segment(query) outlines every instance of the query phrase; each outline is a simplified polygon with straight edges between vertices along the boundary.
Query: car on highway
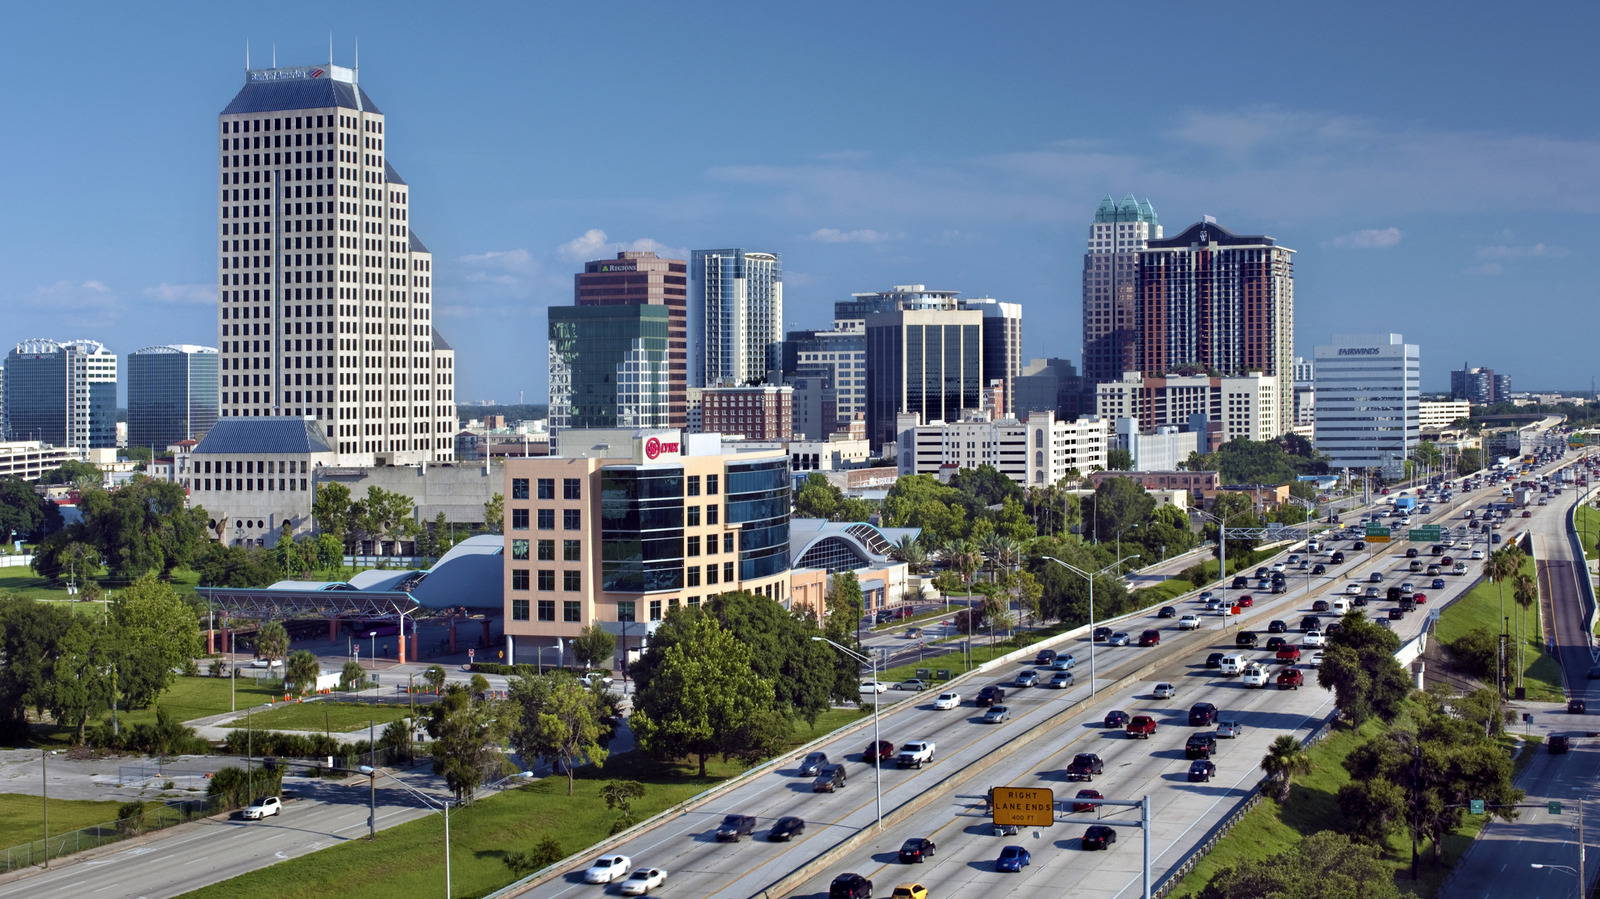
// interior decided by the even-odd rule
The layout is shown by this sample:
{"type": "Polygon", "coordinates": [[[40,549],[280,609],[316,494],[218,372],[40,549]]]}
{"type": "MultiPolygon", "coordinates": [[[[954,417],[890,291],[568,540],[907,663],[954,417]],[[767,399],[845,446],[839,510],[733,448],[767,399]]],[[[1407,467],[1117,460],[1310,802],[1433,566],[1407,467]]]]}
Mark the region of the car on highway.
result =
{"type": "Polygon", "coordinates": [[[1254,604],[1253,596],[1249,594],[1245,594],[1238,597],[1234,604],[1241,608],[1252,608],[1254,604]]]}
{"type": "Polygon", "coordinates": [[[1117,632],[1110,635],[1107,641],[1108,645],[1113,646],[1127,646],[1130,642],[1131,638],[1129,634],[1125,632],[1117,632]]]}
{"type": "Polygon", "coordinates": [[[1287,626],[1286,621],[1274,619],[1268,623],[1267,632],[1270,634],[1282,634],[1287,632],[1287,626]]]}
{"type": "Polygon", "coordinates": [[[1442,578],[1434,578],[1430,584],[1430,589],[1437,590],[1442,590],[1446,588],[1446,581],[1442,578]]]}
{"type": "Polygon", "coordinates": [[[1291,645],[1285,645],[1277,649],[1276,656],[1276,661],[1280,663],[1294,664],[1300,662],[1301,651],[1299,646],[1291,645]]]}
{"type": "Polygon", "coordinates": [[[1317,615],[1308,615],[1301,618],[1300,627],[1302,631],[1320,630],[1321,620],[1317,615]]]}
{"type": "Polygon", "coordinates": [[[1214,734],[1207,732],[1193,734],[1187,739],[1185,749],[1185,758],[1190,759],[1209,759],[1217,750],[1217,740],[1214,734]]]}
{"type": "Polygon", "coordinates": [[[1103,825],[1089,826],[1081,840],[1083,850],[1108,850],[1110,846],[1116,842],[1117,836],[1116,832],[1113,828],[1103,825]]]}
{"type": "Polygon", "coordinates": [[[1408,548],[1405,552],[1405,557],[1409,559],[1416,559],[1419,555],[1418,549],[1414,548],[1408,548]]]}
{"type": "Polygon", "coordinates": [[[1196,760],[1190,764],[1187,777],[1189,782],[1209,782],[1216,772],[1216,764],[1208,760],[1196,760]]]}
{"type": "Polygon", "coordinates": [[[1161,607],[1157,617],[1162,619],[1173,618],[1177,616],[1177,611],[1175,607],[1169,605],[1161,607]]]}
{"type": "Polygon", "coordinates": [[[1132,738],[1147,739],[1157,731],[1157,723],[1151,716],[1139,715],[1131,718],[1128,722],[1125,729],[1128,736],[1132,738]]]}
{"type": "Polygon", "coordinates": [[[1120,710],[1114,710],[1107,713],[1103,722],[1104,727],[1111,729],[1119,729],[1123,728],[1128,724],[1130,717],[1127,712],[1120,710]]]}
{"type": "Polygon", "coordinates": [[[1067,767],[1066,772],[1066,780],[1071,781],[1090,781],[1095,776],[1103,773],[1104,765],[1103,761],[1096,753],[1078,753],[1067,767]]]}
{"type": "Polygon", "coordinates": [[[1333,564],[1342,564],[1345,560],[1345,554],[1341,551],[1334,551],[1330,557],[1330,562],[1333,564]]]}
{"type": "Polygon", "coordinates": [[[1315,612],[1326,612],[1330,611],[1331,607],[1330,603],[1326,600],[1319,599],[1313,602],[1312,609],[1315,612]]]}
{"type": "Polygon", "coordinates": [[[805,823],[803,819],[793,816],[785,816],[779,818],[770,829],[768,833],[768,840],[773,842],[788,841],[794,837],[803,834],[805,830],[805,823]]]}
{"type": "Polygon", "coordinates": [[[1276,635],[1268,638],[1264,648],[1275,651],[1284,646],[1288,645],[1287,640],[1283,635],[1276,635]]]}
{"type": "Polygon", "coordinates": [[[1157,683],[1153,691],[1154,698],[1159,699],[1170,699],[1175,697],[1176,693],[1176,689],[1175,685],[1169,682],[1157,683]]]}
{"type": "MultiPolygon", "coordinates": [[[[1082,800],[1087,799],[1101,799],[1105,798],[1098,790],[1090,789],[1081,789],[1076,795],[1076,799],[1082,800]]],[[[1083,812],[1094,811],[1097,806],[1093,803],[1083,802],[1074,802],[1072,806],[1072,812],[1083,812]]]]}
{"type": "Polygon", "coordinates": [[[925,681],[918,678],[912,678],[896,683],[892,689],[900,691],[920,692],[926,690],[930,685],[925,681]]]}
{"type": "Polygon", "coordinates": [[[979,707],[988,707],[1004,700],[1005,694],[1004,688],[998,685],[990,685],[982,688],[975,699],[975,704],[979,707]]]}
{"type": "Polygon", "coordinates": [[[1279,690],[1283,690],[1292,689],[1297,690],[1304,682],[1304,676],[1302,671],[1294,668],[1290,668],[1280,672],[1277,678],[1277,685],[1279,690]]]}
{"type": "Polygon", "coordinates": [[[1111,627],[1096,627],[1093,632],[1092,638],[1094,642],[1099,642],[1108,641],[1113,633],[1111,627]]]}
{"type": "Polygon", "coordinates": [[[922,883],[901,883],[895,887],[891,894],[891,899],[928,899],[928,889],[922,883]]]}
{"type": "Polygon", "coordinates": [[[816,776],[829,762],[827,753],[819,751],[815,751],[808,754],[800,764],[797,772],[798,776],[816,776]]]}
{"type": "Polygon", "coordinates": [[[1567,704],[1567,712],[1570,714],[1586,714],[1586,705],[1585,700],[1575,698],[1569,700],[1567,704]]]}
{"type": "Polygon", "coordinates": [[[1239,736],[1243,733],[1243,726],[1239,722],[1232,720],[1223,720],[1218,723],[1216,734],[1217,738],[1235,738],[1239,736]]]}
{"type": "Polygon", "coordinates": [[[1353,596],[1360,595],[1362,592],[1362,586],[1357,583],[1349,583],[1345,589],[1345,594],[1353,596]]]}
{"type": "Polygon", "coordinates": [[[272,796],[259,797],[243,809],[242,815],[245,820],[258,820],[281,814],[283,806],[279,796],[272,796]]]}
{"type": "Polygon", "coordinates": [[[1404,611],[1398,608],[1388,610],[1387,620],[1392,621],[1402,620],[1404,616],[1404,611]]]}
{"type": "Polygon", "coordinates": [[[584,873],[583,878],[585,883],[596,884],[610,883],[625,876],[632,867],[631,858],[625,855],[606,855],[598,858],[584,873]]]}
{"type": "Polygon", "coordinates": [[[1034,665],[1040,667],[1047,666],[1056,659],[1057,654],[1055,650],[1049,649],[1042,649],[1036,655],[1034,665]]]}
{"type": "Polygon", "coordinates": [[[991,830],[993,836],[1016,836],[1019,832],[1017,825],[1011,824],[993,824],[991,830]]]}
{"type": "Polygon", "coordinates": [[[1600,664],[1597,664],[1590,667],[1587,672],[1587,679],[1593,680],[1596,679],[1600,679],[1600,664]]]}
{"type": "Polygon", "coordinates": [[[753,834],[756,819],[752,816],[735,814],[726,815],[714,834],[717,842],[738,842],[741,836],[753,834]]]}
{"type": "Polygon", "coordinates": [[[1411,595],[1410,601],[1416,604],[1422,604],[1426,603],[1427,599],[1426,593],[1416,592],[1411,595]]]}
{"type": "Polygon", "coordinates": [[[1075,656],[1071,653],[1059,653],[1050,664],[1051,671],[1065,671],[1075,669],[1076,663],[1075,656]]]}
{"type": "Polygon", "coordinates": [[[847,775],[843,765],[831,764],[823,767],[813,781],[811,788],[813,792],[823,792],[832,793],[847,786],[847,775]]]}
{"type": "Polygon", "coordinates": [[[906,840],[899,849],[898,860],[903,863],[922,863],[928,858],[933,857],[936,853],[936,846],[933,840],[919,837],[914,837],[906,840]]]}
{"type": "Polygon", "coordinates": [[[1322,666],[1324,659],[1324,654],[1321,650],[1312,654],[1308,663],[1311,668],[1319,668],[1322,666]]]}
{"type": "Polygon", "coordinates": [[[1235,639],[1235,645],[1239,647],[1256,647],[1258,640],[1258,635],[1253,631],[1246,630],[1237,633],[1235,639]]]}
{"type": "Polygon", "coordinates": [[[1068,671],[1062,671],[1053,673],[1047,685],[1052,689],[1064,689],[1073,686],[1075,682],[1075,677],[1073,673],[1068,671]]]}
{"type": "Polygon", "coordinates": [[[1207,657],[1205,665],[1206,669],[1220,669],[1222,666],[1222,660],[1226,654],[1222,652],[1212,652],[1207,657]]]}
{"type": "Polygon", "coordinates": [[[1311,576],[1323,576],[1326,572],[1326,566],[1320,562],[1312,566],[1311,571],[1311,576]]]}
{"type": "Polygon", "coordinates": [[[1201,620],[1199,616],[1192,614],[1186,614],[1179,619],[1177,626],[1179,630],[1198,630],[1201,626],[1201,620]]]}
{"type": "Polygon", "coordinates": [[[1009,707],[1002,705],[997,705],[989,707],[982,718],[982,722],[988,724],[999,724],[1010,720],[1012,716],[1009,707]]]}
{"type": "Polygon", "coordinates": [[[1252,664],[1244,670],[1242,677],[1242,684],[1247,687],[1264,687],[1268,681],[1268,675],[1265,669],[1257,664],[1252,664]]]}
{"type": "Polygon", "coordinates": [[[1151,647],[1159,645],[1161,638],[1160,630],[1148,629],[1141,633],[1138,642],[1140,647],[1151,647]]]}
{"type": "MultiPolygon", "coordinates": [[[[1244,576],[1236,576],[1231,580],[1229,589],[1246,589],[1250,580],[1244,576]]],[[[1203,594],[1200,599],[1208,599],[1203,594]]]]}
{"type": "Polygon", "coordinates": [[[873,899],[873,882],[856,873],[844,873],[835,877],[830,884],[828,894],[829,899],[873,899]]]}
{"type": "Polygon", "coordinates": [[[1019,872],[1031,863],[1031,856],[1027,850],[1019,846],[1005,846],[996,861],[995,865],[998,872],[1014,873],[1019,872]]]}
{"type": "Polygon", "coordinates": [[[1484,559],[1484,551],[1480,549],[1473,549],[1470,554],[1470,558],[1473,560],[1480,560],[1484,559]]]}
{"type": "Polygon", "coordinates": [[[879,740],[874,743],[869,743],[863,754],[863,761],[868,764],[873,764],[882,761],[886,761],[896,756],[897,750],[892,742],[885,740],[879,740]]]}
{"type": "Polygon", "coordinates": [[[1198,702],[1192,705],[1188,713],[1188,725],[1193,726],[1208,726],[1217,720],[1218,712],[1216,706],[1209,702],[1198,702]]]}
{"type": "Polygon", "coordinates": [[[888,691],[888,685],[875,681],[862,681],[859,692],[864,693],[882,693],[888,691]]]}
{"type": "Polygon", "coordinates": [[[640,868],[632,873],[621,885],[620,890],[623,895],[648,895],[650,891],[663,885],[667,877],[667,870],[659,868],[640,868]]]}
{"type": "Polygon", "coordinates": [[[1013,682],[1013,686],[1020,688],[1036,687],[1038,683],[1038,677],[1037,673],[1031,670],[1026,670],[1018,673],[1013,682]]]}
{"type": "Polygon", "coordinates": [[[935,700],[933,706],[935,710],[947,710],[959,707],[961,703],[961,694],[957,692],[945,692],[940,694],[935,700]]]}

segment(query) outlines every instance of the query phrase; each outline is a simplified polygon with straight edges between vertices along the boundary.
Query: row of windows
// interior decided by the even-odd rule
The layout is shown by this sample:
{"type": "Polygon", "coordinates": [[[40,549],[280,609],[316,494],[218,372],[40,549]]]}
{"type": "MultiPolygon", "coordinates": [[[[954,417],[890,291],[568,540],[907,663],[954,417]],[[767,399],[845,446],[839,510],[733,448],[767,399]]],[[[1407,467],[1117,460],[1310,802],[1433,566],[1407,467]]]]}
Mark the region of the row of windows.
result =
{"type": "MultiPolygon", "coordinates": [[[[582,562],[582,540],[562,540],[563,561],[582,562]]],[[[538,561],[553,561],[555,557],[555,539],[540,539],[536,543],[538,561]]],[[[522,539],[513,540],[513,560],[527,560],[530,540],[522,539]]]]}
{"type": "Polygon", "coordinates": [[[295,478],[257,478],[253,479],[247,478],[198,478],[189,480],[187,485],[190,489],[228,491],[268,492],[277,491],[307,491],[307,479],[299,478],[297,488],[295,478]]]}
{"type": "MultiPolygon", "coordinates": [[[[581,601],[562,601],[562,621],[570,623],[581,622],[581,601]]],[[[512,619],[516,621],[529,621],[530,602],[526,599],[512,599],[512,619]]],[[[537,607],[539,621],[555,622],[555,600],[538,600],[537,607]]]]}
{"type": "MultiPolygon", "coordinates": [[[[563,478],[563,500],[578,500],[582,498],[580,478],[563,478]]],[[[512,483],[512,500],[529,500],[529,478],[513,478],[512,483]]],[[[538,478],[537,482],[538,500],[551,500],[555,498],[554,478],[538,478]]]]}
{"type": "MultiPolygon", "coordinates": [[[[568,592],[578,592],[582,590],[582,570],[562,570],[562,590],[568,592]]],[[[555,590],[555,569],[539,569],[537,573],[538,591],[543,592],[551,592],[555,590]]],[[[511,570],[512,580],[511,586],[513,590],[525,591],[529,589],[530,578],[528,569],[517,569],[511,570]]]]}

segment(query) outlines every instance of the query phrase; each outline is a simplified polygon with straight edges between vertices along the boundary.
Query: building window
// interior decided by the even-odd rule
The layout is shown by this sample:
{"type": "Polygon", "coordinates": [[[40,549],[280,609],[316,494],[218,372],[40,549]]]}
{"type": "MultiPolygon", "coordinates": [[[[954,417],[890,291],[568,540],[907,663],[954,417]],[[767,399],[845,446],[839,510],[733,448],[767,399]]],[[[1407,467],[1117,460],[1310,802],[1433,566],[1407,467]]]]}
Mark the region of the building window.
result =
{"type": "Polygon", "coordinates": [[[659,599],[653,599],[649,601],[649,609],[650,621],[660,621],[662,616],[662,601],[659,599]]]}
{"type": "Polygon", "coordinates": [[[563,540],[563,560],[569,562],[582,562],[581,540],[563,540]]]}
{"type": "Polygon", "coordinates": [[[576,592],[582,589],[581,580],[582,582],[581,571],[575,570],[563,570],[563,590],[567,592],[576,592]]]}
{"type": "Polygon", "coordinates": [[[727,562],[723,563],[723,581],[731,583],[734,579],[734,564],[731,560],[727,562]]]}
{"type": "Polygon", "coordinates": [[[701,506],[688,506],[686,509],[686,527],[696,527],[701,525],[701,506]]]}
{"type": "Polygon", "coordinates": [[[527,569],[513,569],[511,573],[512,574],[511,585],[513,590],[527,590],[529,587],[529,574],[527,569]]]}
{"type": "Polygon", "coordinates": [[[701,570],[698,565],[686,567],[686,584],[690,587],[698,587],[701,583],[701,570]]]}
{"type": "Polygon", "coordinates": [[[554,478],[539,478],[537,481],[537,498],[541,500],[552,500],[555,498],[554,493],[554,478]]]}
{"type": "Polygon", "coordinates": [[[563,530],[581,530],[581,510],[577,509],[563,509],[563,530]]]}
{"type": "Polygon", "coordinates": [[[706,525],[717,525],[719,522],[719,513],[720,507],[716,505],[708,505],[706,508],[706,525]]]}
{"type": "Polygon", "coordinates": [[[635,602],[631,600],[617,602],[617,620],[620,622],[632,622],[636,621],[635,602]]]}
{"type": "Polygon", "coordinates": [[[719,475],[712,474],[706,476],[706,494],[709,496],[717,495],[719,490],[719,475]]]}
{"type": "Polygon", "coordinates": [[[686,601],[688,606],[693,607],[698,607],[700,604],[700,598],[698,595],[688,596],[686,601]]]}
{"type": "Polygon", "coordinates": [[[719,583],[718,576],[719,570],[717,565],[714,563],[705,566],[706,584],[711,585],[719,583]]]}
{"type": "Polygon", "coordinates": [[[548,569],[539,569],[537,578],[538,590],[542,592],[550,592],[555,590],[555,574],[554,570],[548,569]]]}
{"type": "Polygon", "coordinates": [[[516,621],[525,621],[529,620],[529,601],[525,599],[514,599],[511,604],[512,606],[512,619],[516,621]]]}
{"type": "Polygon", "coordinates": [[[515,560],[525,560],[529,559],[529,541],[526,539],[512,539],[512,558],[515,560]]]}
{"type": "Polygon", "coordinates": [[[555,619],[555,601],[551,600],[537,600],[537,608],[538,620],[542,622],[553,622],[555,619]]]}
{"type": "Polygon", "coordinates": [[[730,553],[734,552],[734,533],[724,533],[722,543],[723,553],[730,553]]]}
{"type": "Polygon", "coordinates": [[[541,530],[550,530],[554,529],[554,509],[537,509],[537,527],[541,530]]]}
{"type": "Polygon", "coordinates": [[[701,536],[690,536],[686,538],[686,555],[692,557],[700,555],[701,536]]]}
{"type": "Polygon", "coordinates": [[[529,498],[529,481],[525,478],[514,478],[512,481],[512,499],[517,500],[525,500],[529,498]]]}
{"type": "Polygon", "coordinates": [[[537,541],[537,559],[540,561],[554,561],[555,556],[553,539],[541,539],[537,541]]]}
{"type": "Polygon", "coordinates": [[[686,496],[700,496],[700,476],[699,475],[686,477],[686,496]]]}
{"type": "Polygon", "coordinates": [[[569,600],[563,602],[563,622],[574,623],[581,621],[581,602],[569,600]]]}
{"type": "Polygon", "coordinates": [[[567,500],[581,500],[581,480],[576,478],[565,478],[563,481],[563,498],[567,500]]]}
{"type": "Polygon", "coordinates": [[[511,525],[513,530],[525,530],[529,528],[529,510],[525,509],[513,509],[511,515],[511,525]]]}

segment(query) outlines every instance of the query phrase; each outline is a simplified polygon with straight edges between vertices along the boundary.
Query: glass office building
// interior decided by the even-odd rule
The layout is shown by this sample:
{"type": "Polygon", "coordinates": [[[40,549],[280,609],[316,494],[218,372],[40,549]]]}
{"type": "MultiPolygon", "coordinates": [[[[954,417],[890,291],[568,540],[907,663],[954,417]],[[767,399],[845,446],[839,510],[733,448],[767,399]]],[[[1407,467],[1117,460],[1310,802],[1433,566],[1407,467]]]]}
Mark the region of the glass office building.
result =
{"type": "Polygon", "coordinates": [[[128,397],[128,446],[151,447],[158,455],[165,447],[187,439],[200,440],[218,420],[220,408],[219,355],[215,348],[187,345],[150,346],[130,354],[127,359],[128,397]]]}
{"type": "Polygon", "coordinates": [[[83,340],[60,342],[35,338],[17,345],[7,356],[4,384],[4,428],[7,440],[37,440],[53,446],[72,447],[81,450],[116,447],[117,412],[117,357],[96,341],[83,340]]]}
{"type": "Polygon", "coordinates": [[[631,305],[552,307],[548,312],[550,408],[551,431],[579,428],[666,428],[671,414],[668,353],[669,309],[664,305],[631,305]]]}

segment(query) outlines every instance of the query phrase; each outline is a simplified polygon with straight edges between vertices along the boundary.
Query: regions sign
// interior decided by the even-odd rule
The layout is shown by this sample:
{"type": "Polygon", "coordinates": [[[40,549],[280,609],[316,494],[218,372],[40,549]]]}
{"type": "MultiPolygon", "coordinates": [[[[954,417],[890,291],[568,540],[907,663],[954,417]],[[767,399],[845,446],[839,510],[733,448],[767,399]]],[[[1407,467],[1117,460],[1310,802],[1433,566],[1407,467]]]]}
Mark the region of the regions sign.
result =
{"type": "Polygon", "coordinates": [[[993,823],[997,825],[1036,826],[1050,826],[1054,821],[1054,802],[1052,790],[1047,788],[994,787],[992,791],[993,823]]]}

